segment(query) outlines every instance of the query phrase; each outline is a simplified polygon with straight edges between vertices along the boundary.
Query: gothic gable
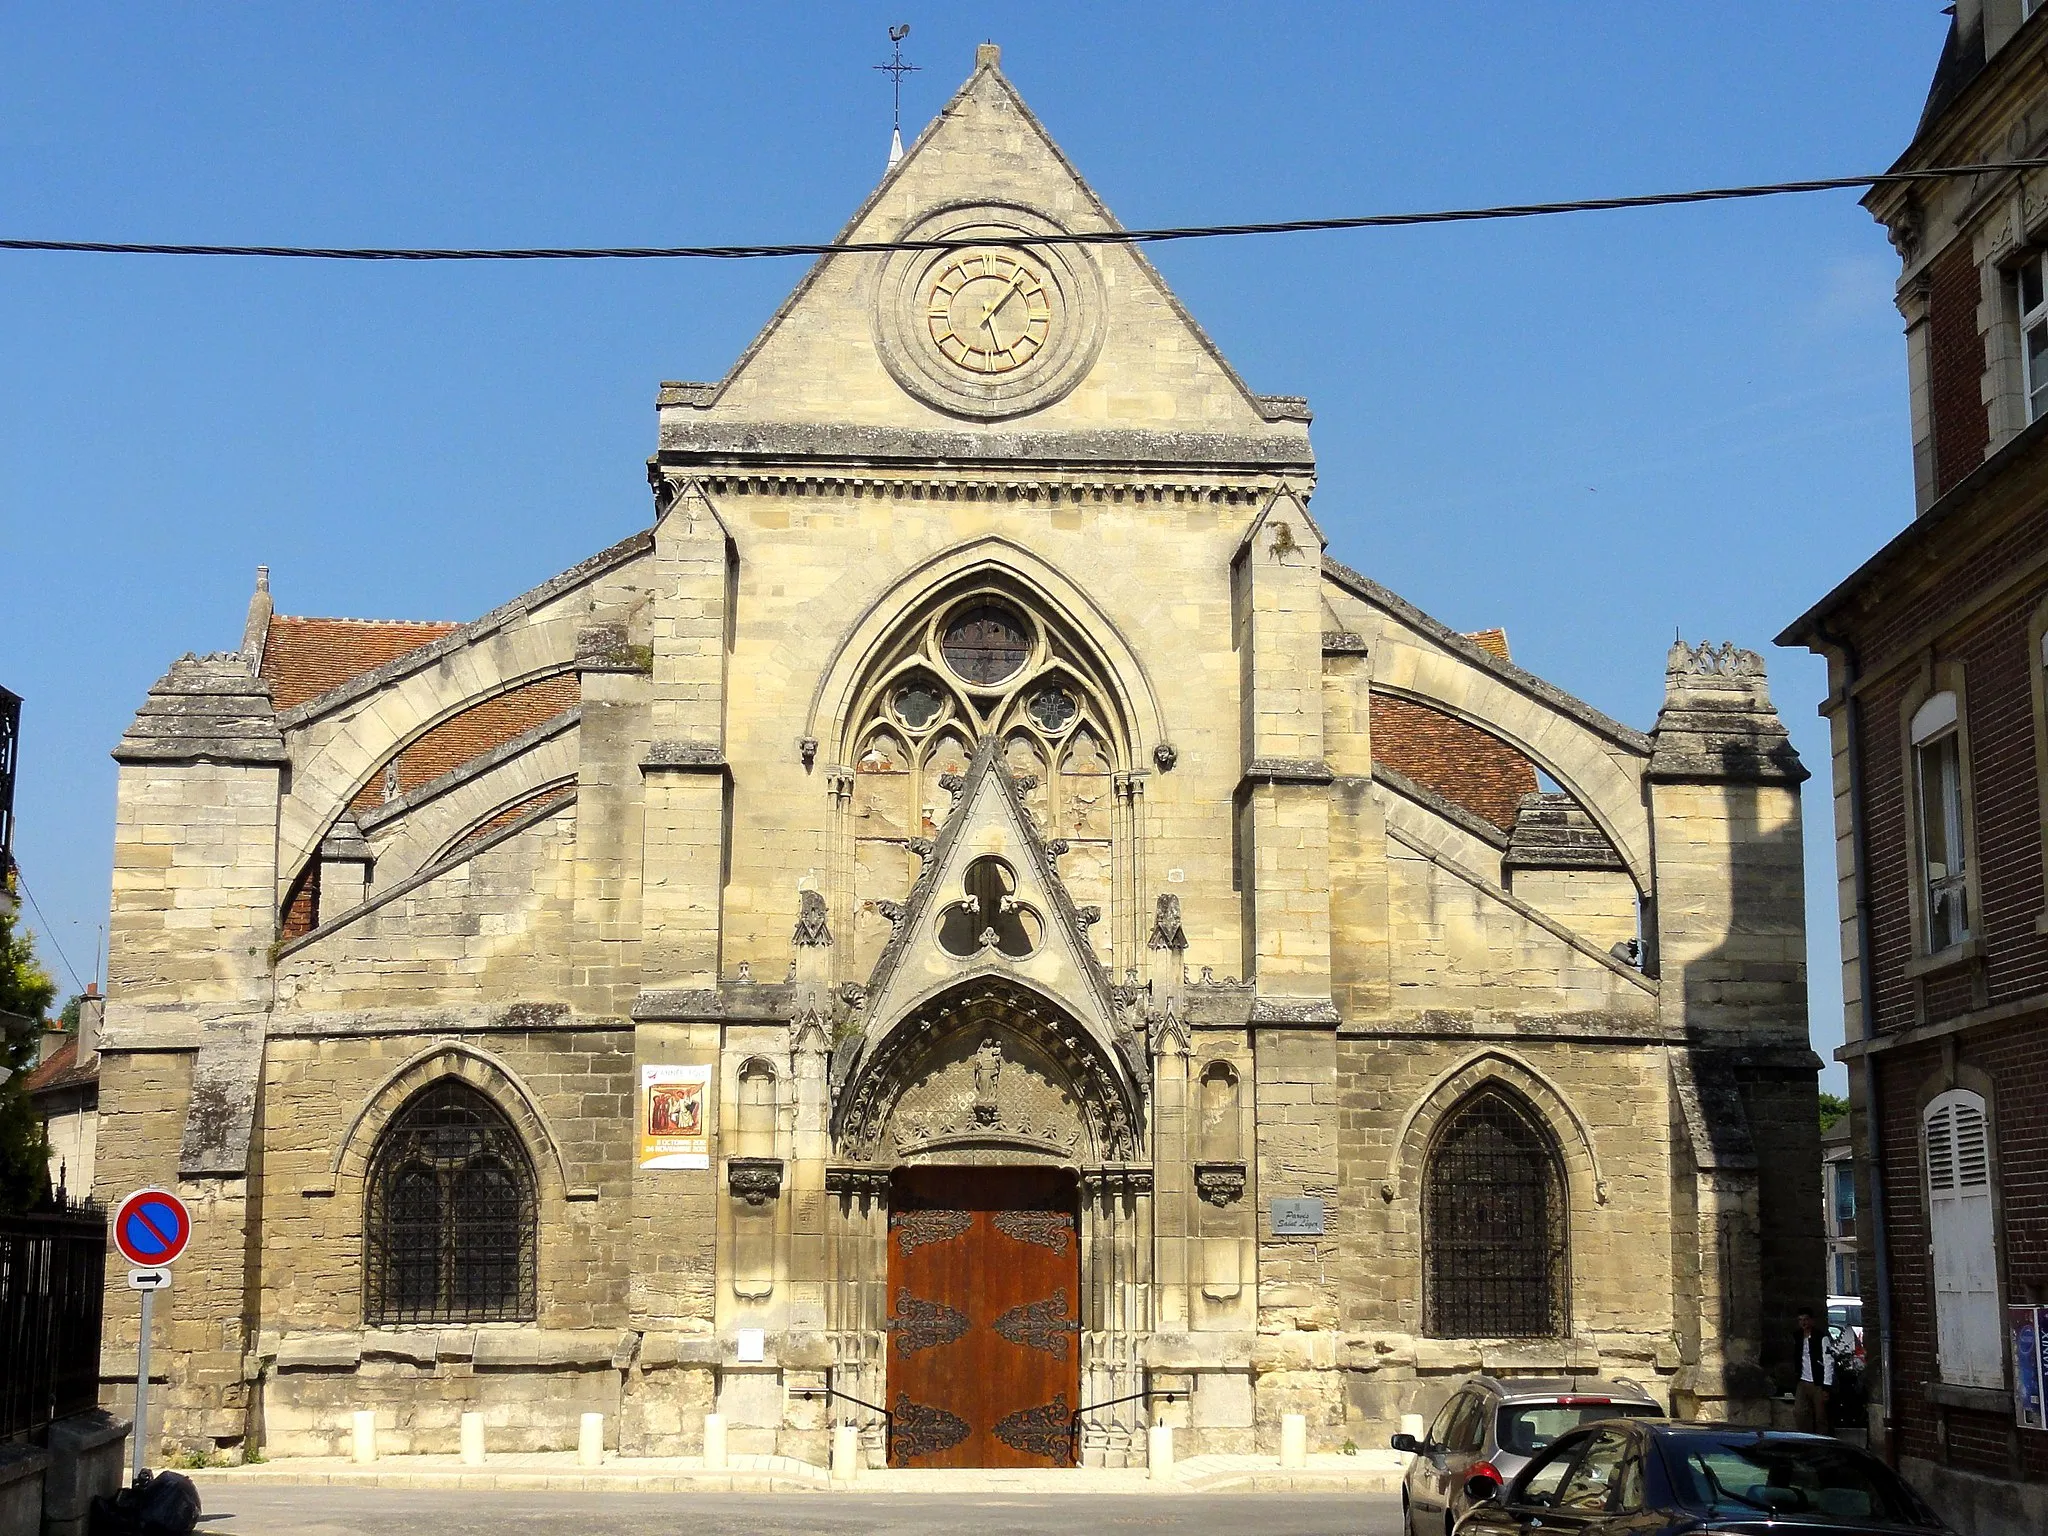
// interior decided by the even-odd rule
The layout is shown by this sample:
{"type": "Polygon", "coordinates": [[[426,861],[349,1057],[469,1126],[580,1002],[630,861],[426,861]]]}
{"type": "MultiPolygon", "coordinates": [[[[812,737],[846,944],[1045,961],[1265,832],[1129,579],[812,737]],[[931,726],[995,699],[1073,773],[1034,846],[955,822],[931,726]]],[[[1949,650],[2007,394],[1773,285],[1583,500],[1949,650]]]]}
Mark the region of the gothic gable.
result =
{"type": "Polygon", "coordinates": [[[1072,1018],[1110,1059],[1119,1059],[1119,1029],[1107,983],[1083,930],[1101,914],[1075,908],[1057,873],[1053,857],[1033,827],[1018,794],[1023,790],[999,760],[999,742],[984,740],[953,792],[955,800],[869,983],[864,1036],[870,1054],[918,1006],[961,983],[992,975],[1036,993],[1072,1018]]]}
{"type": "Polygon", "coordinates": [[[1088,433],[1109,442],[1144,433],[1187,435],[1228,437],[1237,455],[1299,465],[1310,461],[1302,403],[1257,397],[1247,388],[1135,248],[1113,245],[1031,247],[1032,236],[1112,230],[1118,224],[1039,124],[984,48],[976,71],[841,233],[840,244],[907,239],[977,241],[972,252],[850,252],[821,259],[720,385],[664,388],[661,435],[664,450],[795,447],[805,434],[737,434],[735,427],[776,423],[850,441],[862,427],[931,432],[970,426],[1011,433],[1088,433]]]}

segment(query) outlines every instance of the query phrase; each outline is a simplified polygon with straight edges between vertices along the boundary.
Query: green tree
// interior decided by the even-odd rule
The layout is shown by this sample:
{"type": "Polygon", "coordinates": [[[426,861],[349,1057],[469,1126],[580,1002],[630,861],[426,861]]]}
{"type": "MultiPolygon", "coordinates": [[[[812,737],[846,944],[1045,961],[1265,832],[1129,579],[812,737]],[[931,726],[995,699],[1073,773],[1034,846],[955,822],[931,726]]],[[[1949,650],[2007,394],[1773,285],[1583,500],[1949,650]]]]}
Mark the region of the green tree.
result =
{"type": "Polygon", "coordinates": [[[42,1201],[48,1192],[48,1153],[41,1123],[26,1095],[27,1078],[37,1052],[43,1019],[57,991],[53,981],[36,960],[30,935],[17,927],[18,919],[0,915],[0,1063],[10,1074],[0,1086],[0,1211],[20,1211],[42,1201]]]}
{"type": "Polygon", "coordinates": [[[1850,1112],[1847,1100],[1839,1096],[1824,1091],[1819,1094],[1819,1117],[1820,1129],[1824,1133],[1830,1130],[1850,1112]]]}

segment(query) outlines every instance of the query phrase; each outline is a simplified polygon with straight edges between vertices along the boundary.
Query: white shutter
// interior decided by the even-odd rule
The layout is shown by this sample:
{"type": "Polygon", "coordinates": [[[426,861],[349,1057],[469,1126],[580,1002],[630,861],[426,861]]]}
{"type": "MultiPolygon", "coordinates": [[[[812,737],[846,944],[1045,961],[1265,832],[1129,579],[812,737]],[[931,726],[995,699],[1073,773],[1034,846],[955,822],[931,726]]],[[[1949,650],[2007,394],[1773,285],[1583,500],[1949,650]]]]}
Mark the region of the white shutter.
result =
{"type": "Polygon", "coordinates": [[[1964,1090],[1950,1090],[1931,1102],[1924,1117],[1940,1375],[1949,1384],[1994,1388],[2004,1386],[2004,1346],[1997,1292],[1997,1272],[1985,1111],[1982,1097],[1964,1090]]]}

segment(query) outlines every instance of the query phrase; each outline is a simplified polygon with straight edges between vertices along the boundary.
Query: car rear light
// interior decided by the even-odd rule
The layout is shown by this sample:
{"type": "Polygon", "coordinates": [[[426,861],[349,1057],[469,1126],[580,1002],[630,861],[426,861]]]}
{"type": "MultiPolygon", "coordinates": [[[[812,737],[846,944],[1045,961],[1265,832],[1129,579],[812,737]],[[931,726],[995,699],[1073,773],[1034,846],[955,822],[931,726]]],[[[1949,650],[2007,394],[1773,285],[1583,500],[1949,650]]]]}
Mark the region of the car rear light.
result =
{"type": "Polygon", "coordinates": [[[1497,1487],[1504,1484],[1504,1476],[1488,1461],[1483,1460],[1471,1464],[1466,1471],[1466,1478],[1483,1477],[1492,1481],[1497,1487]]]}
{"type": "Polygon", "coordinates": [[[1556,1399],[1559,1404],[1565,1406],[1603,1406],[1612,1405],[1613,1400],[1609,1397],[1595,1396],[1569,1396],[1556,1399]]]}

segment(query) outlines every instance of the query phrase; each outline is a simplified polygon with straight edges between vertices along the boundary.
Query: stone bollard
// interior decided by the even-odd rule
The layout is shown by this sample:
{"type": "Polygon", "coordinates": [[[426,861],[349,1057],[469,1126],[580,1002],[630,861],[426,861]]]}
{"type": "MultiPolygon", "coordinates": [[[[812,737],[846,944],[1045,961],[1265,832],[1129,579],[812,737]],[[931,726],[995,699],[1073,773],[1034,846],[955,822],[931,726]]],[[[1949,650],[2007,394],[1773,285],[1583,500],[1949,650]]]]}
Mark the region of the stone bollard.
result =
{"type": "Polygon", "coordinates": [[[1157,1482],[1170,1481],[1173,1476],[1174,1457],[1173,1426],[1161,1424],[1152,1426],[1148,1431],[1148,1460],[1151,1480],[1157,1482]]]}
{"type": "Polygon", "coordinates": [[[597,1412],[586,1412],[581,1415],[577,1453],[578,1465],[584,1467],[596,1467],[602,1464],[604,1449],[604,1415],[597,1412]]]}
{"type": "Polygon", "coordinates": [[[830,1477],[836,1481],[851,1482],[857,1477],[859,1469],[859,1438],[857,1426],[851,1424],[840,1424],[833,1427],[830,1456],[830,1477]]]}
{"type": "Polygon", "coordinates": [[[461,1459],[465,1465],[476,1466],[483,1465],[485,1460],[484,1416],[481,1412],[467,1411],[460,1416],[460,1437],[461,1459]]]}
{"type": "Polygon", "coordinates": [[[711,1412],[704,1417],[704,1465],[706,1471],[724,1471],[727,1467],[726,1436],[723,1415],[711,1412]]]}
{"type": "Polygon", "coordinates": [[[1285,1414],[1282,1421],[1281,1442],[1281,1465],[1283,1469],[1303,1469],[1307,1462],[1307,1430],[1305,1416],[1301,1414],[1285,1414]]]}
{"type": "Polygon", "coordinates": [[[1412,1436],[1419,1444],[1426,1435],[1426,1424],[1423,1414],[1403,1414],[1400,1419],[1400,1432],[1412,1436]]]}
{"type": "Polygon", "coordinates": [[[352,1460],[357,1463],[370,1463],[376,1461],[376,1424],[374,1411],[355,1411],[351,1416],[352,1430],[352,1460]]]}

